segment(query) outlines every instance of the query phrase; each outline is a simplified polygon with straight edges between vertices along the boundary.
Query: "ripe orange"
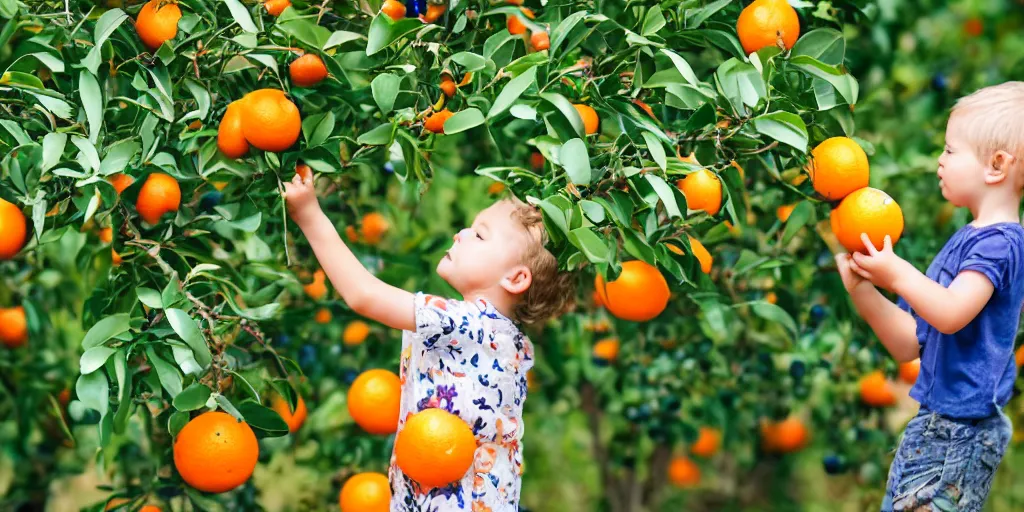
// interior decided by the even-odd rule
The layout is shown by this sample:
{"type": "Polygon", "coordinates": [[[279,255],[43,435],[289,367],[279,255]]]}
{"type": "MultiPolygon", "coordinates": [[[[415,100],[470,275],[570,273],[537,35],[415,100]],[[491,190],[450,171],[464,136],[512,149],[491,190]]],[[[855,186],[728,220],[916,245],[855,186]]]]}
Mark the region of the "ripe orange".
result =
{"type": "Polygon", "coordinates": [[[389,512],[391,495],[388,476],[378,473],[360,473],[349,478],[343,486],[339,496],[339,503],[341,512],[389,512]]]}
{"type": "Polygon", "coordinates": [[[181,11],[177,4],[166,0],[151,0],[142,7],[136,19],[135,26],[141,40],[152,52],[161,46],[164,42],[174,38],[178,30],[177,25],[182,15],[181,11]]]}
{"type": "Polygon", "coordinates": [[[583,121],[586,135],[591,135],[597,133],[599,126],[599,117],[595,109],[594,109],[588,105],[582,104],[574,104],[575,109],[577,110],[583,121]]]}
{"type": "Polygon", "coordinates": [[[899,366],[899,373],[901,380],[908,384],[915,384],[917,380],[920,370],[920,359],[915,359],[914,361],[902,363],[899,366]]]}
{"type": "Polygon", "coordinates": [[[840,200],[854,191],[869,186],[869,164],[867,156],[861,147],[852,139],[845,137],[833,137],[822,142],[812,150],[809,169],[814,189],[821,195],[831,201],[840,200]]]}
{"type": "Polygon", "coordinates": [[[525,33],[527,28],[523,21],[522,21],[518,15],[509,15],[506,19],[506,25],[508,30],[510,34],[515,35],[519,35],[525,33]]]}
{"type": "Polygon", "coordinates": [[[363,238],[366,243],[371,245],[375,245],[379,244],[383,236],[388,230],[390,226],[388,222],[383,215],[377,212],[372,212],[367,214],[363,217],[360,231],[363,238]]]}
{"type": "Polygon", "coordinates": [[[1015,361],[1017,366],[1020,367],[1024,366],[1024,344],[1015,352],[1015,361]]]}
{"type": "Polygon", "coordinates": [[[111,227],[102,228],[99,232],[99,238],[101,242],[106,243],[111,243],[113,239],[113,231],[111,227]]]}
{"type": "Polygon", "coordinates": [[[347,346],[356,346],[362,344],[368,336],[370,332],[370,326],[365,322],[357,320],[348,324],[343,332],[343,343],[347,346]]]}
{"type": "MultiPolygon", "coordinates": [[[[713,258],[708,250],[703,245],[700,241],[688,235],[689,242],[694,255],[698,260],[702,271],[706,274],[710,274],[713,262],[713,258]]],[[[669,250],[677,254],[681,255],[685,254],[682,249],[671,243],[666,243],[669,250]]]]}
{"type": "Polygon", "coordinates": [[[446,4],[438,4],[428,3],[426,13],[423,15],[421,15],[422,20],[428,23],[432,23],[441,17],[445,12],[447,7],[446,4]]]}
{"type": "Polygon", "coordinates": [[[533,152],[530,157],[530,161],[531,167],[537,170],[542,170],[544,167],[546,161],[544,157],[541,153],[537,152],[533,152]]]}
{"type": "Polygon", "coordinates": [[[399,377],[394,373],[386,370],[375,369],[366,371],[359,375],[352,384],[347,394],[348,410],[355,421],[362,429],[371,434],[380,435],[387,435],[395,432],[398,426],[401,391],[401,385],[399,377]]]}
{"type": "Polygon", "coordinates": [[[546,50],[550,48],[550,40],[548,32],[541,32],[539,31],[532,34],[530,40],[532,48],[536,51],[541,51],[546,50]]]}
{"type": "Polygon", "coordinates": [[[276,395],[272,401],[272,409],[279,414],[288,426],[289,432],[294,434],[302,425],[306,419],[308,413],[305,402],[301,396],[297,400],[296,406],[294,411],[292,411],[289,402],[282,397],[276,395]]]}
{"type": "Polygon", "coordinates": [[[261,89],[248,94],[243,98],[244,106],[242,113],[242,125],[243,133],[248,142],[257,148],[266,151],[279,152],[290,148],[298,139],[301,129],[301,118],[298,108],[285,95],[283,91],[272,89],[261,89]]]}
{"type": "Polygon", "coordinates": [[[290,0],[266,0],[264,5],[268,13],[272,16],[276,17],[280,15],[284,10],[292,5],[290,0]]]}
{"type": "Polygon", "coordinates": [[[312,87],[320,82],[328,76],[328,71],[324,63],[320,57],[314,54],[308,53],[293,61],[289,66],[289,72],[292,82],[299,87],[312,87]]]}
{"type": "Polygon", "coordinates": [[[212,411],[201,414],[189,421],[176,437],[173,449],[173,455],[175,466],[182,478],[191,486],[204,492],[219,493],[234,489],[249,479],[257,463],[259,451],[258,443],[255,435],[247,423],[239,421],[225,412],[212,411]]]}
{"type": "Polygon", "coordinates": [[[402,2],[395,0],[386,0],[383,4],[381,9],[383,13],[393,20],[397,20],[405,17],[407,8],[402,2]]]}
{"type": "Polygon", "coordinates": [[[180,205],[181,197],[180,187],[176,179],[169,175],[161,173],[150,174],[138,193],[136,209],[142,219],[151,224],[157,224],[162,216],[167,213],[177,211],[180,205]]]}
{"type": "Polygon", "coordinates": [[[787,222],[789,218],[794,210],[796,206],[794,203],[789,205],[783,205],[778,207],[776,211],[777,217],[779,221],[783,223],[787,222]]]}
{"type": "Polygon", "coordinates": [[[118,195],[119,195],[134,182],[134,178],[122,173],[117,173],[108,177],[107,179],[115,189],[118,195]]]}
{"type": "Polygon", "coordinates": [[[599,360],[609,362],[616,360],[620,349],[620,341],[616,338],[606,338],[595,343],[592,350],[593,357],[599,360]]]}
{"type": "Polygon", "coordinates": [[[429,131],[436,134],[444,134],[444,125],[447,120],[454,115],[454,114],[446,108],[428,116],[424,123],[424,128],[429,131]]]}
{"type": "Polygon", "coordinates": [[[981,36],[984,32],[984,27],[983,23],[980,19],[976,17],[972,17],[965,22],[963,26],[964,32],[968,35],[973,37],[977,37],[981,36]]]}
{"type": "Polygon", "coordinates": [[[498,182],[494,182],[489,185],[487,192],[490,195],[496,195],[500,194],[505,191],[505,187],[504,183],[498,182]]]}
{"type": "Polygon", "coordinates": [[[666,308],[671,293],[666,280],[657,268],[639,260],[624,262],[618,279],[606,284],[604,278],[599,273],[595,279],[595,286],[605,307],[615,316],[621,319],[638,322],[648,321],[658,316],[666,308]]]}
{"type": "Polygon", "coordinates": [[[859,386],[861,401],[868,405],[875,407],[887,407],[895,405],[896,401],[896,397],[889,383],[881,370],[877,370],[862,377],[859,381],[859,386]]]}
{"type": "Polygon", "coordinates": [[[699,433],[699,438],[690,446],[690,453],[695,456],[709,458],[715,455],[721,447],[722,439],[722,435],[720,431],[714,428],[708,427],[701,427],[699,433]]]}
{"type": "Polygon", "coordinates": [[[111,257],[112,265],[115,266],[119,266],[123,261],[122,257],[121,256],[117,251],[112,248],[111,249],[111,257]]]}
{"type": "Polygon", "coordinates": [[[347,239],[353,243],[358,242],[358,235],[353,225],[346,226],[344,231],[347,239]]]}
{"type": "Polygon", "coordinates": [[[699,484],[701,479],[701,472],[699,467],[691,460],[682,456],[677,456],[672,459],[668,470],[670,483],[675,486],[681,488],[686,488],[695,486],[699,484]]]}
{"type": "Polygon", "coordinates": [[[453,80],[450,76],[446,75],[442,77],[442,81],[440,87],[446,96],[450,98],[454,96],[456,92],[457,87],[453,80]]]}
{"type": "Polygon", "coordinates": [[[800,27],[798,15],[786,0],[756,0],[742,10],[737,22],[737,33],[744,50],[748,54],[755,52],[765,47],[774,46],[781,44],[787,50],[793,47],[800,34],[800,27]]]}
{"type": "MultiPolygon", "coordinates": [[[[111,511],[131,502],[131,500],[124,498],[114,498],[109,501],[104,509],[106,511],[111,511]]],[[[139,512],[162,512],[159,507],[152,505],[146,505],[139,509],[139,512]]],[[[126,507],[121,510],[128,510],[126,507]]]]}
{"type": "Polygon", "coordinates": [[[22,306],[8,308],[0,308],[0,342],[9,348],[17,348],[24,345],[28,340],[28,335],[27,322],[25,312],[22,306]]]}
{"type": "Polygon", "coordinates": [[[244,107],[241,100],[237,100],[229,104],[222,119],[218,127],[218,136],[217,143],[218,147],[222,153],[230,158],[235,159],[243,157],[249,150],[249,143],[246,139],[243,133],[242,114],[244,107]]]}
{"type": "Polygon", "coordinates": [[[406,421],[395,442],[394,450],[397,466],[408,476],[423,486],[429,488],[442,487],[459,480],[465,475],[472,465],[477,447],[477,441],[469,425],[459,417],[442,409],[430,408],[411,415],[406,421]]]}
{"type": "Polygon", "coordinates": [[[303,286],[303,288],[306,294],[315,301],[321,300],[327,293],[327,288],[324,270],[319,269],[314,272],[314,277],[312,282],[303,286]]]}
{"type": "Polygon", "coordinates": [[[874,246],[879,249],[883,247],[885,235],[889,235],[894,246],[899,239],[904,229],[904,220],[901,208],[894,200],[883,191],[872,188],[863,188],[848,195],[831,213],[831,228],[838,240],[848,251],[865,253],[867,250],[860,237],[861,233],[866,233],[874,246]]]}
{"type": "Polygon", "coordinates": [[[59,392],[58,397],[58,402],[63,406],[67,406],[70,401],[71,397],[71,392],[69,388],[64,388],[59,392]]]}
{"type": "Polygon", "coordinates": [[[777,304],[778,300],[777,294],[774,292],[768,292],[765,296],[765,301],[771,304],[777,304]]]}
{"type": "Polygon", "coordinates": [[[0,261],[12,259],[25,246],[27,229],[26,219],[20,208],[14,204],[0,198],[0,261]]]}
{"type": "Polygon", "coordinates": [[[686,196],[687,206],[690,210],[703,210],[709,215],[715,215],[720,211],[722,203],[722,185],[720,179],[713,173],[705,168],[687,175],[677,182],[677,188],[686,196]]]}
{"type": "Polygon", "coordinates": [[[762,420],[761,427],[761,433],[765,450],[770,452],[785,453],[792,453],[800,450],[807,444],[810,438],[809,431],[800,419],[791,417],[779,422],[773,422],[762,420]]]}
{"type": "Polygon", "coordinates": [[[321,324],[325,324],[329,323],[332,319],[332,315],[329,309],[325,308],[320,308],[315,314],[314,318],[315,322],[321,324]]]}

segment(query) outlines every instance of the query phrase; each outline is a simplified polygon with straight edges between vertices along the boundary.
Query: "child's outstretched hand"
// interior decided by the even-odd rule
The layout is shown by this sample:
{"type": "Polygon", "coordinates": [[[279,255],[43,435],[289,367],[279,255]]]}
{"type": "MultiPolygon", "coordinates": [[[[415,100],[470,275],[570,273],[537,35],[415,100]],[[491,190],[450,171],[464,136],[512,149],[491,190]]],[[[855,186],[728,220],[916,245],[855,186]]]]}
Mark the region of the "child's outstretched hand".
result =
{"type": "Polygon", "coordinates": [[[848,293],[853,294],[855,291],[863,286],[868,287],[873,287],[872,283],[852,268],[856,265],[853,260],[851,255],[847,253],[840,253],[835,256],[835,260],[844,286],[848,293]]]}
{"type": "Polygon", "coordinates": [[[320,208],[313,185],[313,179],[311,173],[307,173],[297,172],[291,182],[285,182],[284,185],[285,190],[284,194],[290,216],[300,225],[315,214],[320,208]]]}
{"type": "Polygon", "coordinates": [[[862,277],[869,280],[875,285],[894,292],[895,285],[900,276],[908,275],[908,271],[916,270],[907,262],[894,253],[890,236],[886,235],[882,249],[877,249],[866,234],[862,233],[861,239],[868,251],[867,255],[860,253],[853,254],[851,262],[851,269],[862,277]]]}

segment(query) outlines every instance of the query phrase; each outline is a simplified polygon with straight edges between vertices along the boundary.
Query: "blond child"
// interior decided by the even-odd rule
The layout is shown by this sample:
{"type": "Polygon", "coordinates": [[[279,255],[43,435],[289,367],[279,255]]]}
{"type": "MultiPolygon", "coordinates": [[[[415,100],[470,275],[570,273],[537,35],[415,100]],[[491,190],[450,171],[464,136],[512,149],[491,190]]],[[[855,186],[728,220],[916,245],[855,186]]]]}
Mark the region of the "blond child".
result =
{"type": "Polygon", "coordinates": [[[921,371],[910,395],[921,404],[919,414],[907,425],[891,466],[882,511],[927,510],[982,511],[994,475],[1011,437],[1011,423],[1002,410],[1011,397],[1016,371],[1012,353],[1024,298],[1024,230],[1019,219],[1024,179],[1024,82],[1010,82],[977,91],[957,102],[948,121],[945,147],[937,168],[941,195],[955,206],[968,208],[974,221],[955,232],[923,274],[893,252],[890,238],[878,249],[862,234],[869,253],[841,254],[836,259],[845,286],[859,312],[896,360],[903,362],[921,358],[921,371]],[[891,303],[875,287],[891,291],[900,297],[898,304],[891,303]]]}
{"type": "Polygon", "coordinates": [[[545,247],[547,237],[539,211],[515,198],[499,200],[477,215],[472,225],[454,235],[454,244],[438,264],[436,272],[462,296],[462,301],[419,293],[413,294],[380,281],[361,265],[320,208],[310,178],[302,179],[298,174],[284,189],[292,219],[300,226],[328,278],[354,312],[404,332],[400,369],[402,384],[399,433],[409,415],[428,408],[441,408],[460,417],[470,426],[478,441],[474,464],[460,481],[443,488],[424,489],[402,473],[392,457],[389,473],[392,511],[465,511],[518,512],[520,501],[523,427],[522,410],[527,390],[527,373],[533,365],[534,350],[530,340],[520,331],[518,323],[534,323],[560,314],[571,304],[574,293],[571,275],[559,271],[557,260],[545,247]]]}

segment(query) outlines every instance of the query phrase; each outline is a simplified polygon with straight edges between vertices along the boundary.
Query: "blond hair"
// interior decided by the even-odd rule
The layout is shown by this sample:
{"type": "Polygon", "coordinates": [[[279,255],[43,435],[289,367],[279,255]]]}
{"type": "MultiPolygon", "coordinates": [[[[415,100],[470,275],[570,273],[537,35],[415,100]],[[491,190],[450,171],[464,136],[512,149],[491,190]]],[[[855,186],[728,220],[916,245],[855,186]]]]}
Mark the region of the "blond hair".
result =
{"type": "Polygon", "coordinates": [[[980,160],[987,164],[998,151],[1004,151],[1016,158],[1012,166],[1024,171],[1024,111],[1024,81],[1011,81],[980,89],[969,95],[959,99],[952,109],[950,117],[964,123],[963,130],[972,149],[980,160]]]}
{"type": "Polygon", "coordinates": [[[531,242],[524,252],[523,262],[532,272],[532,283],[515,308],[514,314],[517,320],[526,324],[535,324],[564,313],[575,305],[575,279],[571,273],[559,271],[558,259],[546,248],[549,238],[543,223],[543,218],[540,210],[510,195],[505,201],[509,201],[514,207],[513,215],[529,231],[531,242]]]}

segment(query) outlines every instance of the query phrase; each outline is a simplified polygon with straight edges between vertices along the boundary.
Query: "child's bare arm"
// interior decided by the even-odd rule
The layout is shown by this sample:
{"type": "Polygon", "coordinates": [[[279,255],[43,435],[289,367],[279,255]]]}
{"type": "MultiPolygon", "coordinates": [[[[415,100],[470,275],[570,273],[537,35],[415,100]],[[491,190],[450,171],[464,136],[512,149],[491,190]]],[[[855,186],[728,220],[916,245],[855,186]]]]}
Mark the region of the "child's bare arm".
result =
{"type": "Polygon", "coordinates": [[[331,222],[319,207],[311,179],[303,181],[297,173],[292,182],[285,184],[285,194],[292,219],[298,224],[307,238],[321,266],[334,287],[338,290],[345,302],[358,314],[393,328],[405,330],[415,330],[414,296],[409,292],[385,283],[367,271],[341,238],[331,222]]]}
{"type": "Polygon", "coordinates": [[[869,255],[855,254],[854,259],[856,266],[863,270],[863,277],[901,296],[923,320],[943,334],[953,334],[962,329],[978,315],[994,293],[994,284],[983,274],[976,271],[966,271],[959,273],[948,288],[932,280],[893,252],[890,239],[886,237],[884,247],[880,250],[875,248],[864,235],[865,244],[869,250],[869,255]]]}
{"type": "Polygon", "coordinates": [[[919,356],[920,347],[916,334],[916,320],[908,313],[882,295],[871,283],[860,276],[852,268],[853,263],[849,254],[841,254],[836,257],[837,265],[844,284],[850,295],[858,312],[869,325],[894,359],[900,362],[912,361],[919,356]]]}

